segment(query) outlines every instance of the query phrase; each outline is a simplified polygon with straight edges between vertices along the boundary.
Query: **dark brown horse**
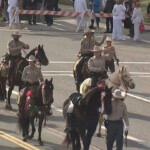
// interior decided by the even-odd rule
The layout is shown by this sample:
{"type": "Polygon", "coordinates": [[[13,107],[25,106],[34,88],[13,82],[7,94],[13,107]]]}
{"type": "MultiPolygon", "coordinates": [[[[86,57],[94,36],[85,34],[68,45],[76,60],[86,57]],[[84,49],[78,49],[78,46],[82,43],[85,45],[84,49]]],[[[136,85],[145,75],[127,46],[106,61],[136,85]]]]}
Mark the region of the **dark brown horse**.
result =
{"type": "Polygon", "coordinates": [[[77,91],[79,92],[80,90],[80,84],[87,78],[89,78],[90,74],[89,70],[88,69],[88,63],[89,57],[85,58],[84,57],[84,62],[82,66],[82,67],[77,69],[77,66],[80,60],[79,58],[75,63],[73,67],[73,73],[74,77],[77,91]],[[79,80],[78,84],[76,81],[79,80]]]}
{"type": "Polygon", "coordinates": [[[52,82],[52,78],[49,82],[46,78],[45,83],[40,85],[35,89],[34,94],[34,100],[31,101],[35,103],[34,109],[31,109],[31,108],[28,103],[28,108],[23,113],[19,118],[18,116],[18,124],[20,128],[21,131],[23,131],[22,137],[23,135],[23,140],[26,141],[28,139],[32,139],[34,136],[35,131],[35,127],[34,122],[35,118],[37,118],[39,119],[38,130],[38,140],[40,145],[43,145],[43,143],[41,139],[42,124],[44,119],[46,116],[46,111],[44,107],[43,102],[42,91],[44,87],[44,89],[45,97],[49,104],[50,105],[52,104],[54,100],[53,97],[53,91],[54,87],[52,82]],[[29,135],[29,125],[31,122],[32,130],[31,135],[29,135]]]}
{"type": "Polygon", "coordinates": [[[23,85],[23,81],[21,80],[22,74],[22,73],[24,69],[28,64],[28,61],[26,60],[30,55],[34,55],[38,61],[41,65],[47,66],[48,64],[49,63],[44,51],[43,46],[40,46],[39,44],[38,48],[36,48],[30,51],[26,56],[26,57],[21,60],[19,66],[15,67],[17,66],[15,66],[14,74],[16,74],[12,76],[12,81],[9,87],[7,100],[6,107],[8,109],[12,109],[10,102],[10,99],[12,91],[14,88],[14,86],[19,86],[19,92],[20,90],[21,89],[23,85]]]}
{"type": "MultiPolygon", "coordinates": [[[[89,150],[90,145],[91,143],[92,137],[96,129],[98,123],[100,112],[99,113],[99,108],[103,106],[102,104],[101,93],[103,92],[107,93],[106,94],[104,98],[104,101],[109,101],[111,104],[111,99],[112,95],[111,93],[111,89],[106,88],[108,87],[102,88],[97,87],[95,88],[94,88],[90,91],[79,101],[74,105],[74,107],[72,115],[72,131],[66,134],[66,137],[63,143],[69,146],[70,143],[72,143],[72,150],[79,150],[81,149],[80,138],[81,138],[83,145],[83,150],[89,150]]],[[[68,99],[64,102],[63,109],[63,113],[65,119],[66,117],[66,115],[69,104],[69,99],[68,99]]]]}

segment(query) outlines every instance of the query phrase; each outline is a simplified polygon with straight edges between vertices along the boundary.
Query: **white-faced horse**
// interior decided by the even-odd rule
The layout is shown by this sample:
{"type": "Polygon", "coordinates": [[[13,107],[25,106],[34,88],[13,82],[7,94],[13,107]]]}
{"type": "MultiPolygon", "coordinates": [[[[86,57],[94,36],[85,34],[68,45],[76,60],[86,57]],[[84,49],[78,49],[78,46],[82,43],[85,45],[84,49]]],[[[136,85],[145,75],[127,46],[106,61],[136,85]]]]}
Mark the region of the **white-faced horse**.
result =
{"type": "MultiPolygon", "coordinates": [[[[122,67],[113,73],[106,79],[102,81],[105,84],[103,85],[107,85],[108,88],[112,88],[112,93],[116,88],[117,90],[120,86],[123,87],[124,91],[127,92],[129,88],[132,89],[136,88],[135,87],[135,84],[133,80],[130,75],[130,74],[127,70],[126,66],[124,66],[122,67]]],[[[83,96],[84,95],[90,90],[91,81],[91,78],[87,78],[81,85],[80,88],[80,92],[83,96]]],[[[103,122],[103,117],[100,117],[99,121],[99,125],[98,134],[96,135],[100,136],[101,134],[101,126],[103,122]]]]}

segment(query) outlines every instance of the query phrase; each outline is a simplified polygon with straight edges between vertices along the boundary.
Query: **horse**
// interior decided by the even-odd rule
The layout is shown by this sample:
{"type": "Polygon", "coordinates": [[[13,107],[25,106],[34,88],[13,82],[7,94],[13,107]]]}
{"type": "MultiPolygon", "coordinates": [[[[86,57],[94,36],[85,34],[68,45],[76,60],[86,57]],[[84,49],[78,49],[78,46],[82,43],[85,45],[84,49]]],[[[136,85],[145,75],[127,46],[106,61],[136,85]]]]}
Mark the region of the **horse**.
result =
{"type": "MultiPolygon", "coordinates": [[[[86,95],[81,98],[78,102],[74,104],[74,106],[72,114],[72,122],[73,120],[72,126],[72,130],[66,133],[66,136],[63,142],[67,147],[71,144],[70,143],[72,144],[72,150],[79,150],[81,149],[81,145],[80,140],[81,138],[83,145],[83,150],[89,150],[90,145],[91,143],[92,137],[96,129],[98,123],[100,112],[99,113],[99,108],[103,106],[103,101],[110,100],[111,102],[112,92],[111,94],[111,89],[109,89],[106,87],[104,88],[96,87],[86,93],[86,95]],[[104,91],[106,94],[103,99],[102,94],[104,91]]],[[[64,103],[63,106],[63,115],[66,120],[66,116],[68,108],[70,101],[68,98],[64,103]]]]}
{"type": "Polygon", "coordinates": [[[76,61],[73,67],[73,73],[75,81],[77,91],[79,92],[80,88],[80,84],[87,78],[89,78],[90,73],[88,69],[88,62],[89,58],[81,58],[77,60],[76,61]],[[77,66],[79,62],[81,59],[85,59],[85,60],[81,69],[77,69],[77,66]],[[77,80],[80,80],[80,83],[77,82],[77,80]],[[79,72],[80,70],[80,74],[79,72]],[[78,76],[80,77],[77,77],[78,76]],[[81,79],[78,79],[79,78],[81,79]]]}
{"type": "MultiPolygon", "coordinates": [[[[117,89],[122,85],[126,93],[130,89],[128,88],[133,89],[135,88],[135,84],[128,71],[127,70],[126,66],[122,66],[122,67],[113,73],[106,79],[101,82],[109,88],[112,88],[112,92],[116,89],[117,89]]],[[[84,94],[86,93],[90,90],[91,78],[88,78],[81,84],[80,88],[80,92],[82,95],[86,95],[84,94]]],[[[103,116],[100,116],[99,121],[99,127],[97,135],[98,136],[100,137],[101,135],[101,126],[103,122],[103,116]]]]}
{"type": "Polygon", "coordinates": [[[6,92],[7,94],[6,89],[6,83],[8,70],[8,66],[7,68],[8,64],[6,63],[7,62],[3,60],[1,61],[0,70],[0,100],[4,101],[5,99],[6,101],[6,92]]]}
{"type": "Polygon", "coordinates": [[[27,54],[25,58],[23,58],[20,60],[18,60],[18,62],[16,66],[15,67],[14,75],[12,77],[12,81],[10,85],[7,86],[9,86],[7,99],[6,100],[6,104],[5,108],[8,109],[12,110],[12,107],[10,103],[10,99],[12,91],[14,88],[14,86],[19,86],[19,91],[20,91],[23,85],[23,81],[21,80],[22,74],[22,73],[24,69],[28,64],[27,58],[31,55],[34,55],[38,61],[41,65],[47,66],[48,64],[49,63],[44,51],[43,46],[41,46],[39,45],[38,47],[32,50],[27,54]]]}
{"type": "MultiPolygon", "coordinates": [[[[34,136],[35,131],[36,131],[34,123],[35,118],[37,118],[39,119],[38,128],[38,140],[40,145],[43,145],[43,143],[41,139],[42,123],[43,125],[44,117],[46,122],[46,111],[44,107],[43,100],[42,91],[44,88],[45,98],[48,102],[48,103],[50,106],[53,102],[54,101],[53,97],[53,93],[54,87],[52,81],[53,81],[52,77],[50,81],[46,79],[44,83],[38,86],[36,89],[34,88],[35,91],[33,92],[34,94],[33,93],[34,98],[29,102],[35,103],[35,105],[34,109],[29,108],[31,107],[29,103],[27,104],[29,105],[24,107],[25,111],[20,115],[22,116],[18,116],[18,125],[19,129],[23,132],[22,137],[23,135],[23,141],[27,141],[27,139],[32,139],[34,136]],[[31,135],[29,135],[29,125],[31,122],[32,130],[31,135]]],[[[29,89],[29,93],[31,93],[27,95],[30,97],[31,97],[32,93],[29,89]]],[[[50,107],[51,109],[51,106],[50,107]]]]}

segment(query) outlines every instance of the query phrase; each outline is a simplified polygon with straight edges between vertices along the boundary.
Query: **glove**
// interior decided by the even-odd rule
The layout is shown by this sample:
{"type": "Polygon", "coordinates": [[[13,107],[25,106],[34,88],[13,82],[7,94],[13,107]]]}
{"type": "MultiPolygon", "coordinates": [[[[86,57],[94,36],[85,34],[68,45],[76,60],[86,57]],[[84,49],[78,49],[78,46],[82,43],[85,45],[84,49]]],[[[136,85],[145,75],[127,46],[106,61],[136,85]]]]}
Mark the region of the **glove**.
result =
{"type": "Polygon", "coordinates": [[[119,67],[119,59],[117,59],[116,62],[119,67]]]}
{"type": "Polygon", "coordinates": [[[125,128],[125,132],[124,133],[126,137],[128,135],[129,127],[129,126],[126,126],[125,128]]]}

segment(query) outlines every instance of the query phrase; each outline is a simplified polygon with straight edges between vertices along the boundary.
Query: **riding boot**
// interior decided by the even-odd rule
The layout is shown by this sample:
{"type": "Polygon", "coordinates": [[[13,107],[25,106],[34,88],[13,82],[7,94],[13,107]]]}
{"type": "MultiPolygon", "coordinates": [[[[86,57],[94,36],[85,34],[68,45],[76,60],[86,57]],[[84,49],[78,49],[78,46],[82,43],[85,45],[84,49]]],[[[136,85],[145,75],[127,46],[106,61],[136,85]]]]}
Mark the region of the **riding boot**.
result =
{"type": "Polygon", "coordinates": [[[13,72],[13,68],[11,67],[10,67],[8,72],[7,85],[10,86],[12,81],[13,72]]]}
{"type": "Polygon", "coordinates": [[[64,131],[64,132],[68,132],[72,130],[72,113],[67,113],[67,122],[66,127],[64,131]]]}
{"type": "Polygon", "coordinates": [[[91,29],[96,29],[94,26],[94,19],[91,19],[91,25],[88,27],[91,29]]]}

